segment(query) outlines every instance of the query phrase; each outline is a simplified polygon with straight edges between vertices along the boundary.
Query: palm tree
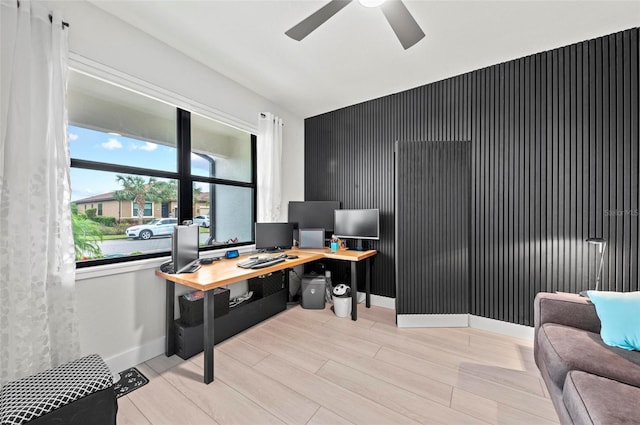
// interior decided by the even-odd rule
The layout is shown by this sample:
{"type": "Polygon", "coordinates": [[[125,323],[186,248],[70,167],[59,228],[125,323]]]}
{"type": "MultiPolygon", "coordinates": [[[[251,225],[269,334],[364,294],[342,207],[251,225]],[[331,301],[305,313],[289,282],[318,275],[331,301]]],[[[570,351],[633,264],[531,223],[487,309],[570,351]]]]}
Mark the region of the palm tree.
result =
{"type": "Polygon", "coordinates": [[[99,242],[102,241],[103,237],[98,224],[76,213],[72,212],[72,225],[76,259],[78,260],[82,259],[86,256],[99,258],[102,257],[102,253],[99,242]]]}
{"type": "Polygon", "coordinates": [[[169,202],[177,200],[177,183],[174,179],[167,182],[163,181],[157,181],[154,185],[154,191],[157,196],[161,202],[169,202]]]}
{"type": "MultiPolygon", "coordinates": [[[[141,177],[117,175],[116,178],[117,182],[122,185],[123,189],[114,192],[114,198],[119,201],[126,200],[135,202],[137,206],[138,218],[139,223],[142,224],[144,213],[144,206],[147,201],[158,202],[169,202],[177,199],[177,183],[175,180],[165,181],[158,181],[151,176],[147,182],[141,177]]],[[[202,191],[199,187],[194,185],[193,188],[193,211],[196,213],[198,198],[202,191]]]]}
{"type": "Polygon", "coordinates": [[[203,192],[202,191],[199,186],[194,185],[193,188],[193,207],[192,211],[194,216],[199,215],[199,212],[197,207],[199,195],[203,192]]]}
{"type": "Polygon", "coordinates": [[[150,177],[147,183],[141,176],[130,176],[117,175],[116,180],[124,189],[113,192],[116,199],[133,201],[137,206],[137,212],[139,225],[143,223],[144,211],[145,203],[148,201],[159,201],[160,197],[156,186],[158,183],[155,178],[150,177]]]}

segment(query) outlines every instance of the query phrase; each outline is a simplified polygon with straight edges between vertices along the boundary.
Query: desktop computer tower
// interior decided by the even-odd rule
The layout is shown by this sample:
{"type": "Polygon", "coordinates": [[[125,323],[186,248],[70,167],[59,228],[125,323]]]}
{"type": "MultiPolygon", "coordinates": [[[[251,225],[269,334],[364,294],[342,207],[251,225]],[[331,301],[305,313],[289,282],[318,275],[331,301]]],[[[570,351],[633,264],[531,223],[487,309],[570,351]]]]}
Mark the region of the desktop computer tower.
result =
{"type": "Polygon", "coordinates": [[[323,276],[311,274],[309,275],[303,275],[301,283],[302,296],[301,303],[302,308],[309,309],[325,309],[326,278],[323,276]]]}

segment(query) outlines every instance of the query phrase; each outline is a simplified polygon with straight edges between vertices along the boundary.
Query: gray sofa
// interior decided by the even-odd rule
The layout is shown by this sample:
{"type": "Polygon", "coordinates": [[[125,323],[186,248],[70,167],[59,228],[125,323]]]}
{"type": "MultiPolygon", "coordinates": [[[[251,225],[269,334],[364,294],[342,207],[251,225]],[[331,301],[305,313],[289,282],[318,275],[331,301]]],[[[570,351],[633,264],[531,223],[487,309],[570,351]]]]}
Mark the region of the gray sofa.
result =
{"type": "Polygon", "coordinates": [[[588,299],[572,294],[538,293],[534,302],[535,337],[534,346],[535,361],[545,382],[557,413],[562,424],[640,424],[640,352],[626,350],[606,345],[600,337],[600,324],[595,307],[588,299]]]}

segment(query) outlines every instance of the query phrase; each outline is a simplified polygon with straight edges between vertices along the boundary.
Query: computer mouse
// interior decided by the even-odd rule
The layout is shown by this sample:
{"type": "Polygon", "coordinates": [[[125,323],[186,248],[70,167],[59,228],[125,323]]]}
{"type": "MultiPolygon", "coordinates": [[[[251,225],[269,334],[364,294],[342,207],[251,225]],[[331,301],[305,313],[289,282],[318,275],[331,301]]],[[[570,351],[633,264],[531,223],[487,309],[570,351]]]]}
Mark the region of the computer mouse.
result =
{"type": "Polygon", "coordinates": [[[296,259],[299,257],[296,255],[287,255],[286,258],[289,259],[296,259]]]}
{"type": "Polygon", "coordinates": [[[282,258],[287,258],[288,256],[287,254],[283,253],[284,254],[280,254],[279,257],[282,258]]]}
{"type": "Polygon", "coordinates": [[[204,265],[211,264],[211,263],[216,260],[213,258],[201,258],[199,261],[199,263],[204,265]]]}

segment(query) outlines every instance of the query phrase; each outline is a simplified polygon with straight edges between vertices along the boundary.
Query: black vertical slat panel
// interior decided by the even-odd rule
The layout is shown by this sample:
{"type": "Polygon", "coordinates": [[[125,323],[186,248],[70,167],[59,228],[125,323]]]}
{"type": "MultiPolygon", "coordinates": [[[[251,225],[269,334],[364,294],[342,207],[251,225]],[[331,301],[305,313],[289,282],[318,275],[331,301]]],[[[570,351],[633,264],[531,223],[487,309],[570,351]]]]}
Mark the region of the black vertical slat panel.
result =
{"type": "MultiPolygon", "coordinates": [[[[602,93],[601,88],[601,39],[589,41],[589,48],[588,52],[589,60],[589,127],[590,167],[589,172],[590,184],[589,195],[590,199],[588,212],[589,222],[588,237],[602,236],[602,225],[601,216],[597,213],[602,210],[602,185],[598,183],[602,181],[602,152],[601,123],[602,93]]],[[[588,262],[588,286],[592,287],[596,279],[596,251],[591,247],[586,247],[588,262]]]]}
{"type": "Polygon", "coordinates": [[[398,237],[396,249],[397,255],[397,285],[396,306],[398,314],[456,314],[468,312],[467,304],[469,291],[468,271],[469,205],[470,148],[468,142],[429,142],[407,141],[396,143],[396,229],[398,237]]]}
{"type": "Polygon", "coordinates": [[[548,258],[551,272],[550,277],[551,290],[555,291],[560,280],[558,274],[559,267],[558,252],[558,246],[559,228],[562,217],[559,204],[560,194],[564,188],[559,175],[560,157],[559,123],[560,115],[558,111],[560,102],[561,93],[558,82],[558,67],[559,65],[558,56],[560,49],[551,52],[551,62],[549,67],[550,77],[549,79],[551,83],[548,87],[550,94],[549,99],[551,103],[547,111],[550,115],[551,119],[550,137],[549,141],[551,145],[551,168],[552,166],[550,198],[548,206],[549,218],[549,232],[547,237],[550,239],[551,247],[551,254],[548,258]]]}
{"type": "Polygon", "coordinates": [[[616,91],[615,96],[616,105],[615,126],[617,153],[615,166],[616,172],[616,208],[620,210],[625,211],[624,215],[616,218],[615,239],[616,243],[615,278],[613,284],[613,288],[618,291],[627,286],[627,273],[624,272],[623,253],[626,248],[625,243],[624,231],[627,220],[628,202],[625,198],[625,193],[627,185],[625,181],[625,173],[627,169],[625,166],[625,156],[627,148],[624,139],[623,121],[624,113],[624,95],[623,36],[622,32],[615,35],[615,53],[614,57],[616,73],[615,82],[616,91]]]}
{"type": "Polygon", "coordinates": [[[534,217],[532,242],[534,246],[534,259],[533,272],[531,278],[534,283],[534,293],[540,292],[543,284],[542,273],[541,246],[542,236],[541,232],[542,220],[541,175],[540,171],[541,167],[541,137],[542,129],[540,124],[541,108],[541,61],[542,55],[537,55],[532,58],[531,78],[533,85],[533,92],[531,96],[533,107],[530,132],[535,153],[534,158],[533,171],[529,179],[533,180],[532,189],[532,204],[534,217]]]}
{"type": "MultiPolygon", "coordinates": [[[[616,191],[607,189],[613,189],[610,171],[610,159],[613,153],[611,147],[615,148],[615,144],[612,144],[609,138],[610,102],[610,82],[609,45],[609,37],[602,38],[600,59],[599,64],[601,68],[602,77],[599,83],[602,91],[601,96],[602,102],[600,110],[599,119],[601,123],[599,135],[601,143],[602,163],[601,174],[602,178],[599,189],[601,200],[601,207],[596,210],[596,214],[600,216],[597,221],[601,224],[601,235],[606,239],[611,242],[610,234],[613,223],[606,214],[607,211],[615,210],[615,206],[611,203],[611,195],[616,191]]],[[[609,273],[612,269],[610,265],[613,257],[611,252],[615,252],[615,246],[610,242],[605,253],[606,258],[604,264],[602,272],[601,289],[608,288],[611,280],[609,273]]]]}
{"type": "Polygon", "coordinates": [[[583,69],[582,50],[583,44],[581,43],[575,46],[571,56],[572,63],[571,106],[571,118],[573,131],[571,140],[572,146],[572,153],[575,147],[575,161],[571,179],[573,183],[572,192],[573,200],[571,204],[571,211],[575,211],[573,218],[575,221],[573,237],[574,248],[573,251],[575,260],[573,274],[575,277],[573,284],[573,288],[576,292],[581,286],[584,279],[583,268],[583,241],[585,237],[583,228],[584,224],[583,196],[584,188],[588,186],[585,184],[580,185],[578,180],[584,173],[584,158],[586,158],[583,141],[583,114],[579,107],[584,100],[581,83],[583,69]]]}
{"type": "Polygon", "coordinates": [[[541,133],[541,160],[540,164],[541,190],[541,234],[540,238],[541,250],[541,268],[542,290],[553,291],[551,284],[551,264],[553,253],[552,248],[552,237],[550,229],[551,223],[551,208],[550,195],[554,184],[552,176],[553,166],[552,127],[552,114],[549,100],[551,97],[551,80],[550,75],[551,57],[551,53],[541,54],[541,97],[540,101],[541,107],[541,113],[539,122],[541,133]]]}
{"type": "MultiPolygon", "coordinates": [[[[534,157],[531,147],[531,140],[529,136],[529,105],[526,101],[530,95],[529,69],[530,65],[530,58],[525,58],[520,61],[519,78],[517,84],[519,90],[518,105],[520,117],[520,122],[518,134],[518,152],[519,156],[518,167],[520,174],[518,190],[519,196],[516,215],[519,219],[518,233],[515,240],[520,250],[517,260],[519,271],[517,278],[521,284],[518,300],[528,298],[532,292],[530,275],[532,253],[530,239],[531,220],[529,198],[530,188],[526,177],[531,173],[530,160],[534,157]]],[[[526,304],[523,309],[519,309],[517,323],[523,322],[529,316],[531,308],[526,304]]]]}
{"type": "MultiPolygon", "coordinates": [[[[500,219],[499,212],[498,188],[496,182],[498,178],[496,176],[499,170],[498,157],[500,151],[498,137],[486,137],[489,144],[489,174],[490,178],[489,185],[489,207],[488,205],[489,216],[486,223],[491,231],[488,238],[491,257],[492,257],[488,264],[489,270],[489,278],[488,285],[490,289],[491,297],[487,306],[489,311],[500,316],[500,307],[498,298],[499,288],[499,277],[497,272],[500,264],[498,257],[499,257],[497,224],[500,219]]],[[[489,96],[487,97],[489,102],[487,106],[489,117],[488,126],[486,130],[490,134],[496,134],[495,109],[497,103],[495,100],[495,92],[497,83],[495,75],[498,71],[497,67],[491,67],[489,75],[490,79],[487,83],[489,96]]]]}
{"type": "Polygon", "coordinates": [[[639,281],[638,269],[640,266],[640,251],[638,248],[638,244],[640,237],[640,230],[638,214],[640,210],[639,196],[640,180],[639,163],[640,165],[640,121],[634,118],[640,116],[639,100],[640,94],[639,84],[640,78],[640,44],[638,38],[639,29],[634,38],[633,33],[629,33],[629,68],[627,72],[629,75],[629,108],[625,107],[625,122],[628,122],[629,129],[629,133],[628,137],[631,148],[630,161],[630,208],[632,212],[630,219],[630,228],[629,237],[631,242],[629,251],[630,263],[630,277],[629,288],[624,289],[629,291],[633,290],[635,283],[639,281]],[[632,213],[635,213],[635,220],[632,213]]]}
{"type": "MultiPolygon", "coordinates": [[[[471,141],[471,198],[470,285],[467,306],[472,314],[528,325],[533,325],[532,299],[539,290],[573,292],[594,287],[598,260],[596,249],[583,242],[587,237],[604,236],[609,242],[602,279],[603,287],[627,291],[640,289],[638,270],[640,256],[638,215],[640,178],[638,56],[638,28],[520,59],[308,119],[305,123],[305,199],[339,199],[348,208],[376,206],[383,211],[381,240],[376,244],[380,254],[374,264],[373,293],[395,297],[393,144],[396,140],[471,141]]],[[[440,291],[435,298],[412,300],[413,306],[459,308],[458,299],[446,299],[447,291],[440,291]]],[[[464,259],[451,256],[446,260],[450,268],[464,269],[464,259]]],[[[444,246],[451,242],[445,238],[439,241],[444,246]]]]}

